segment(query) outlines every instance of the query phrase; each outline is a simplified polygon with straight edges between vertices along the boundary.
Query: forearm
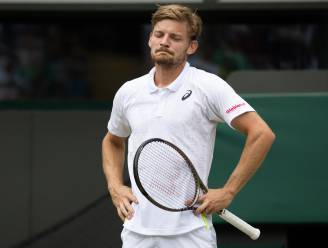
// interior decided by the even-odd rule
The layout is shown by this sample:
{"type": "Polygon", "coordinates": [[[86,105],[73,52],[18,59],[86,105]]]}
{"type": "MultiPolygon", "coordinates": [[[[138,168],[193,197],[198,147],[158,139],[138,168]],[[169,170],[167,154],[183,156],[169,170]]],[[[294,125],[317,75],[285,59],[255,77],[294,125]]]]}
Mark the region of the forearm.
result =
{"type": "Polygon", "coordinates": [[[102,145],[102,152],[103,168],[104,174],[106,178],[109,191],[114,187],[123,185],[124,158],[125,154],[125,146],[123,140],[116,140],[108,133],[103,140],[102,145]]]}
{"type": "Polygon", "coordinates": [[[224,187],[224,188],[228,190],[231,194],[236,195],[250,179],[258,169],[261,165],[267,154],[270,149],[275,137],[271,130],[266,127],[263,129],[257,129],[247,134],[246,142],[239,161],[236,167],[229,178],[224,187]]]}
{"type": "Polygon", "coordinates": [[[138,203],[137,198],[134,196],[130,187],[124,185],[123,178],[124,165],[125,151],[125,139],[108,133],[103,140],[102,146],[103,168],[104,173],[107,181],[108,189],[112,199],[113,203],[117,209],[118,215],[124,221],[127,217],[128,219],[132,218],[134,211],[131,205],[131,202],[138,203]]]}

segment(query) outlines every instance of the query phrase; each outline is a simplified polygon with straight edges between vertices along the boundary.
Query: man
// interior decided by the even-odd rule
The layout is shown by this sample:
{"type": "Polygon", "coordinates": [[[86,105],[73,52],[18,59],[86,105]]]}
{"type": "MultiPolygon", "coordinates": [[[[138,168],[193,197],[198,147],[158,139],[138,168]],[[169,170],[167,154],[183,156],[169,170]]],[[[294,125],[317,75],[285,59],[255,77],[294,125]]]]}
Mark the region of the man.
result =
{"type": "Polygon", "coordinates": [[[248,103],[235,93],[227,83],[215,75],[190,66],[187,61],[188,56],[196,52],[198,45],[197,39],[201,33],[202,23],[200,17],[188,8],[180,5],[165,5],[159,7],[152,17],[152,29],[148,42],[151,53],[151,57],[155,65],[153,69],[147,74],[124,84],[115,95],[111,116],[108,125],[108,132],[103,141],[103,168],[108,184],[108,189],[119,216],[124,222],[124,228],[121,234],[124,248],[149,248],[154,247],[165,248],[169,247],[208,248],[217,247],[215,232],[212,224],[211,215],[228,206],[236,195],[256,171],[264,159],[275,137],[272,131],[248,103]],[[198,200],[199,206],[195,212],[189,211],[174,213],[160,209],[144,198],[136,186],[133,176],[132,164],[135,153],[139,145],[144,141],[150,138],[162,138],[174,143],[183,150],[193,163],[203,181],[207,182],[212,160],[215,139],[216,127],[219,122],[225,122],[234,129],[246,135],[246,142],[239,161],[223,188],[211,189],[198,200]],[[132,188],[123,184],[123,171],[125,148],[125,142],[128,137],[128,167],[132,188]],[[205,219],[200,215],[206,214],[205,219]]]}

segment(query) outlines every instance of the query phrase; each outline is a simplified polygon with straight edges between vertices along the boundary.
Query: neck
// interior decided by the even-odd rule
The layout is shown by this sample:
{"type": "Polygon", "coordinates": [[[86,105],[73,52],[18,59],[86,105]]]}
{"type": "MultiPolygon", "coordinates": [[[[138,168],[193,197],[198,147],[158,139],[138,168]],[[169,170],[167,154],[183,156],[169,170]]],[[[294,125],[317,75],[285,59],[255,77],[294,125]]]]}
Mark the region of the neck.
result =
{"type": "Polygon", "coordinates": [[[186,63],[186,61],[182,63],[176,66],[177,65],[170,66],[155,64],[156,69],[155,71],[154,80],[157,87],[162,88],[166,87],[169,85],[179,76],[183,69],[186,63]]]}

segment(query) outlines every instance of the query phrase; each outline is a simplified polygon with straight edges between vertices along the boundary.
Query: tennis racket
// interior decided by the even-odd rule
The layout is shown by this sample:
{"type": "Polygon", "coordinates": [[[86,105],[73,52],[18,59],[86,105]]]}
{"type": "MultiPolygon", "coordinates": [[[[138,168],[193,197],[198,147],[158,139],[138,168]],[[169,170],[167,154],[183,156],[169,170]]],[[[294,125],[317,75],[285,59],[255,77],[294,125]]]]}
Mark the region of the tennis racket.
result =
{"type": "MultiPolygon", "coordinates": [[[[165,140],[158,138],[154,138],[144,141],[137,150],[134,159],[133,171],[136,184],[143,195],[151,202],[158,207],[165,210],[174,212],[192,210],[197,208],[195,205],[198,199],[201,194],[205,194],[209,191],[198,175],[196,170],[188,157],[175,145],[165,140]]],[[[260,235],[260,230],[253,227],[226,209],[223,209],[218,213],[220,217],[246,234],[255,241],[260,235]]]]}

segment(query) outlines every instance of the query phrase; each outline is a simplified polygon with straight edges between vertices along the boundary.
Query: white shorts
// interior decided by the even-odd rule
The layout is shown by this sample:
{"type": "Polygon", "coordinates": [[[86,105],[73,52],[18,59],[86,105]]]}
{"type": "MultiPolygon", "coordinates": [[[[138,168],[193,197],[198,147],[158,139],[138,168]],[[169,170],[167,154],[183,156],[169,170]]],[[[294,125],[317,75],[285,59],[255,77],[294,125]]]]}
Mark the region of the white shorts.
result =
{"type": "Polygon", "coordinates": [[[175,248],[217,248],[217,242],[215,228],[212,226],[207,228],[203,227],[199,228],[187,233],[177,235],[163,236],[158,236],[144,235],[140,234],[130,231],[125,228],[122,229],[121,237],[123,244],[122,248],[166,248],[170,247],[175,248]]]}

